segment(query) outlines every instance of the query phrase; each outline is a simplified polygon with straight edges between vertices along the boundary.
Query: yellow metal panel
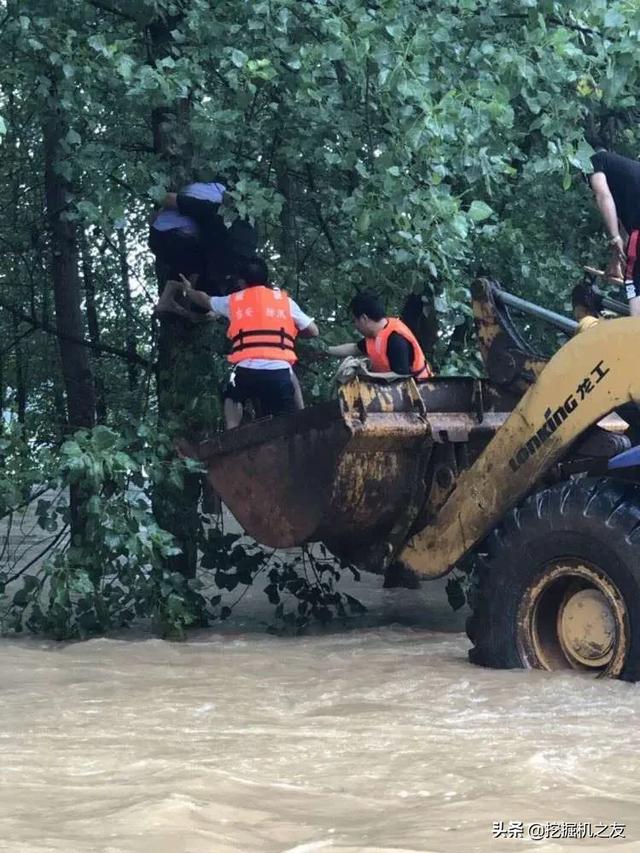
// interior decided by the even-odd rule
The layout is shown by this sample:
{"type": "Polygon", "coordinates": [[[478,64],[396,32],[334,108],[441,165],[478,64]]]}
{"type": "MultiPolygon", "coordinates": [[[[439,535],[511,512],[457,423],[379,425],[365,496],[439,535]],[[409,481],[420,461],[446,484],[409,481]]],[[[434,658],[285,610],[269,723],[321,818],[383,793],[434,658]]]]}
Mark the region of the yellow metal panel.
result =
{"type": "Polygon", "coordinates": [[[588,428],[617,407],[631,400],[640,401],[637,354],[640,350],[640,317],[610,320],[571,340],[553,357],[472,467],[461,475],[452,494],[439,512],[436,523],[417,534],[406,545],[401,555],[414,571],[433,578],[447,573],[462,556],[489,532],[520,499],[536,485],[545,471],[562,457],[574,440],[588,428]]]}

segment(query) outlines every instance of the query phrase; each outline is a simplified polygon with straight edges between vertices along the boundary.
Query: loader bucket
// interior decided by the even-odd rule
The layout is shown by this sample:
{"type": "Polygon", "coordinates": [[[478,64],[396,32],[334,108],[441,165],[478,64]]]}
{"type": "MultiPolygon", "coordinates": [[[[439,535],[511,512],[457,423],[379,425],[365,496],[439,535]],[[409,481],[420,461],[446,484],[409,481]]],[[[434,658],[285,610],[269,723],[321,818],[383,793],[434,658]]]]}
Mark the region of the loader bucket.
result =
{"type": "Polygon", "coordinates": [[[289,416],[256,421],[189,449],[189,453],[206,463],[210,483],[245,530],[259,542],[275,548],[284,548],[320,540],[339,556],[379,570],[403,540],[424,499],[424,477],[432,445],[429,425],[424,415],[424,405],[412,379],[387,385],[373,385],[356,379],[341,388],[337,399],[289,416]]]}

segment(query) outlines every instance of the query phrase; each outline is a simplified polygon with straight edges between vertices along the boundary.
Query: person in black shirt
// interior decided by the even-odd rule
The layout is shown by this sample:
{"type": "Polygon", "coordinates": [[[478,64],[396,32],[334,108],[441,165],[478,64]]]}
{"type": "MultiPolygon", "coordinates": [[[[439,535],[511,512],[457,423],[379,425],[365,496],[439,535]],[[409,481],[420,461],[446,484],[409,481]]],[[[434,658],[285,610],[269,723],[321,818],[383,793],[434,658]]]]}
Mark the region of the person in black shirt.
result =
{"type": "MultiPolygon", "coordinates": [[[[396,332],[392,332],[389,336],[386,349],[387,358],[392,372],[402,375],[409,375],[411,372],[411,364],[413,357],[413,350],[409,341],[396,332]]],[[[355,344],[360,354],[365,356],[367,355],[366,338],[362,338],[355,344]]]]}
{"type": "Polygon", "coordinates": [[[624,281],[631,314],[640,316],[640,260],[638,256],[638,241],[640,234],[640,162],[620,155],[600,147],[592,157],[593,172],[589,177],[589,182],[594,193],[596,202],[610,237],[610,244],[614,261],[624,268],[624,281]]]}
{"type": "Polygon", "coordinates": [[[364,337],[357,342],[327,347],[327,354],[340,357],[366,355],[370,360],[372,372],[383,373],[391,372],[403,376],[412,376],[418,381],[426,381],[433,373],[417,340],[409,328],[400,319],[387,317],[380,299],[375,294],[363,292],[357,294],[352,300],[350,306],[356,328],[364,337]]]}

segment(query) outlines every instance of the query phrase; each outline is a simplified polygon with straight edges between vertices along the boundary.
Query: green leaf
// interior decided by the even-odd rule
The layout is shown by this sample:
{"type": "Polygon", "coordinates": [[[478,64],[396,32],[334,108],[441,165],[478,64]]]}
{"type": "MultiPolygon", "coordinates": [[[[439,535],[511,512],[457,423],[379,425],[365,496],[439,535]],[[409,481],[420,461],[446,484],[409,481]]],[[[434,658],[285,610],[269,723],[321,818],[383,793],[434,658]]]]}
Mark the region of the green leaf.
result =
{"type": "Polygon", "coordinates": [[[277,587],[275,583],[271,583],[265,587],[264,591],[270,603],[276,605],[280,602],[280,598],[277,587]]]}
{"type": "Polygon", "coordinates": [[[625,17],[617,8],[608,8],[605,14],[604,21],[605,27],[616,28],[626,26],[626,21],[625,17]]]}
{"type": "Polygon", "coordinates": [[[15,593],[13,597],[12,602],[15,606],[20,608],[24,608],[28,605],[29,601],[29,597],[27,593],[24,588],[19,588],[15,593]]]}
{"type": "Polygon", "coordinates": [[[362,233],[366,232],[369,228],[370,224],[370,213],[368,209],[363,209],[360,214],[358,219],[357,226],[357,230],[362,233]]]}
{"type": "Polygon", "coordinates": [[[465,217],[459,214],[456,214],[451,221],[451,226],[456,235],[463,240],[467,239],[468,233],[468,228],[467,221],[465,217]]]}
{"type": "Polygon", "coordinates": [[[157,184],[149,188],[148,192],[151,197],[157,202],[162,202],[167,192],[168,179],[167,183],[157,184]]]}
{"type": "Polygon", "coordinates": [[[108,54],[106,47],[106,43],[103,35],[99,34],[88,38],[87,43],[90,47],[99,52],[103,54],[108,54]]]}
{"type": "Polygon", "coordinates": [[[132,57],[125,54],[122,54],[117,57],[116,65],[118,72],[123,78],[123,79],[128,81],[132,78],[133,70],[135,66],[135,61],[132,57]]]}
{"type": "Polygon", "coordinates": [[[89,223],[94,222],[98,222],[100,219],[100,211],[94,203],[89,201],[80,201],[76,204],[76,208],[82,219],[89,223]]]}
{"type": "Polygon", "coordinates": [[[78,594],[90,594],[94,592],[94,585],[87,572],[80,572],[70,580],[70,587],[71,591],[78,594]]]}
{"type": "Polygon", "coordinates": [[[459,609],[465,605],[466,599],[460,578],[449,578],[446,585],[446,592],[450,606],[455,611],[459,609]]]}
{"type": "Polygon", "coordinates": [[[74,440],[69,440],[64,442],[61,448],[61,452],[66,455],[72,457],[76,457],[81,455],[82,451],[79,444],[74,440]]]}
{"type": "Polygon", "coordinates": [[[33,575],[22,575],[22,581],[23,587],[27,593],[32,592],[36,589],[39,588],[41,583],[39,578],[33,575]]]}
{"type": "Polygon", "coordinates": [[[492,208],[484,202],[479,200],[474,200],[469,207],[469,215],[473,222],[480,222],[485,220],[493,214],[492,208]]]}
{"type": "Polygon", "coordinates": [[[119,533],[112,531],[106,531],[104,537],[104,542],[106,547],[112,550],[118,549],[122,545],[123,541],[123,537],[119,533]]]}
{"type": "Polygon", "coordinates": [[[92,444],[96,450],[102,452],[114,446],[118,440],[118,435],[106,426],[100,425],[93,430],[92,437],[92,444]]]}
{"type": "Polygon", "coordinates": [[[234,48],[231,52],[231,61],[236,67],[241,68],[246,64],[249,58],[247,54],[240,50],[234,48]]]}

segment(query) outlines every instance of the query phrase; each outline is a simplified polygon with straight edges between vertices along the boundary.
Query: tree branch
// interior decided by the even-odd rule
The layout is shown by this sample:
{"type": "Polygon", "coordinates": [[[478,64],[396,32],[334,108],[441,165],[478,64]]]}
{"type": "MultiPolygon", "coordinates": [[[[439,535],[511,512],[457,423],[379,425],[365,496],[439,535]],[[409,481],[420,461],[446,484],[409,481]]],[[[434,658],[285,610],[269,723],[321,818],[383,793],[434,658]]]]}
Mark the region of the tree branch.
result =
{"type": "Polygon", "coordinates": [[[150,362],[138,355],[134,356],[126,351],[103,343],[96,344],[86,339],[77,337],[73,335],[61,333],[56,329],[45,322],[37,319],[23,311],[12,306],[0,303],[0,307],[6,310],[19,320],[27,323],[34,327],[58,338],[71,341],[94,351],[107,353],[121,358],[128,362],[132,362],[146,366],[151,366],[150,362]]]}
{"type": "Polygon", "coordinates": [[[5,581],[5,585],[14,581],[20,577],[30,568],[46,555],[50,550],[54,548],[67,531],[69,526],[68,524],[65,524],[52,540],[46,545],[44,549],[40,552],[22,568],[16,572],[5,581]]]}
{"type": "Polygon", "coordinates": [[[133,15],[122,10],[103,0],[86,0],[88,4],[96,8],[110,13],[116,16],[132,22],[138,23],[138,19],[133,15]]]}
{"type": "MultiPolygon", "coordinates": [[[[560,26],[580,33],[584,35],[595,36],[601,37],[602,34],[598,31],[590,28],[566,22],[554,15],[551,15],[547,20],[548,23],[554,26],[560,26]]],[[[525,13],[506,13],[508,14],[499,15],[500,18],[507,19],[523,19],[528,20],[529,16],[525,13]]]]}
{"type": "Polygon", "coordinates": [[[311,201],[315,211],[323,233],[334,255],[336,260],[338,260],[338,251],[326,221],[322,213],[321,207],[315,196],[316,189],[312,166],[310,163],[306,163],[305,166],[309,190],[312,194],[311,201]]]}
{"type": "Polygon", "coordinates": [[[33,333],[35,330],[34,328],[30,328],[21,334],[13,341],[6,347],[0,350],[0,357],[5,355],[13,349],[19,342],[19,341],[33,333]]]}
{"type": "Polygon", "coordinates": [[[49,484],[39,488],[34,494],[30,496],[24,502],[13,507],[0,516],[0,521],[2,521],[13,513],[16,513],[28,506],[48,491],[50,490],[49,484]]]}

